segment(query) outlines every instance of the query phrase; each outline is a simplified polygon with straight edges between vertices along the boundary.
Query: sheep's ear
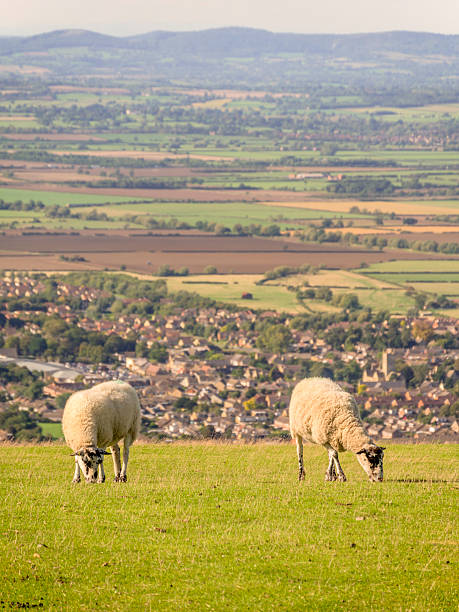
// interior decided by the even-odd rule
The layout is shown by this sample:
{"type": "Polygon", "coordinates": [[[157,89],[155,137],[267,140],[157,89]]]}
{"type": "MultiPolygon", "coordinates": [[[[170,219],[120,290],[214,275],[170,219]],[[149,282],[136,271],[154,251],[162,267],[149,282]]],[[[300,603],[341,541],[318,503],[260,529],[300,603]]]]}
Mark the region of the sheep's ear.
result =
{"type": "Polygon", "coordinates": [[[361,449],[361,450],[356,452],[356,454],[359,454],[366,453],[366,449],[361,449]]]}
{"type": "Polygon", "coordinates": [[[107,450],[101,450],[102,454],[105,455],[111,455],[111,453],[106,451],[107,450]]]}
{"type": "Polygon", "coordinates": [[[71,454],[71,456],[81,456],[83,455],[83,451],[81,450],[79,450],[71,454]]]}
{"type": "Polygon", "coordinates": [[[386,447],[379,447],[381,451],[382,449],[382,451],[386,450],[386,447]]]}

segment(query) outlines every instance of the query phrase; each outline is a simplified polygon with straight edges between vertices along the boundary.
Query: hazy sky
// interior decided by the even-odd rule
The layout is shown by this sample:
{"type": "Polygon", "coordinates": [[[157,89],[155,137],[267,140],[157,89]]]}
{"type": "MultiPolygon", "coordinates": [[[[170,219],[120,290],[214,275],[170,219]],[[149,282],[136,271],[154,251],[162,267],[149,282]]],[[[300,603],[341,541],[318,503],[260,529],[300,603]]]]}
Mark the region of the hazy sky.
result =
{"type": "Polygon", "coordinates": [[[262,28],[278,32],[330,33],[365,32],[393,30],[409,30],[456,34],[459,29],[459,0],[315,0],[173,0],[5,0],[2,4],[0,14],[0,35],[29,35],[57,29],[72,28],[82,28],[115,35],[126,35],[143,33],[158,29],[175,30],[191,30],[227,26],[241,26],[262,28]]]}

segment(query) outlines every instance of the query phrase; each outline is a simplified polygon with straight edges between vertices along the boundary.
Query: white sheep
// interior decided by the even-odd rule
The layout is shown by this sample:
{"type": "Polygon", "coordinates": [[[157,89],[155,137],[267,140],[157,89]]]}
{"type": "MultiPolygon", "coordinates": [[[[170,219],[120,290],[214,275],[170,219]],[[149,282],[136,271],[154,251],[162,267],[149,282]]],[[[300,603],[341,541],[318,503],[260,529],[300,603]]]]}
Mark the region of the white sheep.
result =
{"type": "Polygon", "coordinates": [[[301,381],[294,387],[289,408],[290,429],[292,438],[296,440],[299,468],[299,480],[304,480],[303,451],[303,440],[323,445],[328,451],[329,463],[325,478],[326,481],[345,481],[346,477],[339,462],[338,453],[347,450],[354,452],[359,462],[369,477],[371,481],[383,481],[383,448],[376,445],[364,431],[354,397],[342,389],[338,384],[327,378],[309,378],[301,381]]]}
{"type": "Polygon", "coordinates": [[[140,406],[136,392],[128,383],[117,381],[109,381],[97,385],[89,389],[77,392],[70,396],[65,406],[62,423],[65,440],[72,450],[75,457],[75,469],[73,482],[80,482],[80,467],[87,482],[105,482],[103,463],[104,455],[111,454],[104,450],[110,445],[114,464],[115,482],[127,482],[126,473],[130,446],[137,437],[140,423],[140,406]],[[120,451],[118,443],[122,438],[124,446],[123,455],[123,465],[121,470],[120,451]]]}

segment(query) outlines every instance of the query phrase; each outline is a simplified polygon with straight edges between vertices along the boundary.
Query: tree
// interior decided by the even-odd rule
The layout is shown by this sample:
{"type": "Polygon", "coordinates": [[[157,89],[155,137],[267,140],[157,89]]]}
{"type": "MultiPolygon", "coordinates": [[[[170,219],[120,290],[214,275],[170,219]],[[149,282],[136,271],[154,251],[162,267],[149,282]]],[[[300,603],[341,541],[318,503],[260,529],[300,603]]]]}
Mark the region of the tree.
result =
{"type": "Polygon", "coordinates": [[[283,353],[288,349],[292,341],[292,335],[288,328],[281,324],[268,324],[261,333],[256,342],[258,347],[273,353],[283,353]]]}
{"type": "Polygon", "coordinates": [[[167,363],[169,355],[166,347],[155,341],[151,346],[148,351],[147,355],[149,360],[155,361],[161,363],[167,363]]]}
{"type": "Polygon", "coordinates": [[[69,392],[65,392],[56,397],[56,404],[57,408],[62,409],[64,408],[68,398],[73,394],[69,392]]]}
{"type": "Polygon", "coordinates": [[[216,433],[215,429],[213,425],[209,424],[209,425],[202,426],[200,430],[200,434],[203,438],[207,439],[211,439],[216,437],[216,433]]]}
{"type": "Polygon", "coordinates": [[[20,441],[35,440],[39,441],[44,439],[41,428],[38,424],[27,411],[19,410],[14,405],[0,412],[0,429],[6,430],[11,435],[12,439],[20,441]]]}

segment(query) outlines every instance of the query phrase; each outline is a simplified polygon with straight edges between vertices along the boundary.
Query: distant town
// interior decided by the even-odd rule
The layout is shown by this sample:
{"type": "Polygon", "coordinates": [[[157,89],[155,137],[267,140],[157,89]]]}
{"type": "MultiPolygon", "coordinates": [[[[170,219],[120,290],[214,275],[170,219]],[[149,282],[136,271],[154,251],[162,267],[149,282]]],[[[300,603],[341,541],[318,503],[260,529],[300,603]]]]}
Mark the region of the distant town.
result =
{"type": "MultiPolygon", "coordinates": [[[[288,402],[293,385],[304,376],[329,375],[355,394],[368,432],[374,439],[454,440],[459,432],[457,390],[459,378],[459,321],[420,312],[417,317],[389,316],[376,323],[369,316],[358,325],[369,330],[367,336],[354,337],[356,317],[345,316],[320,332],[300,316],[232,307],[210,303],[191,305],[161,293],[161,281],[157,281],[158,301],[150,297],[120,298],[120,285],[108,289],[79,285],[69,278],[17,273],[0,277],[0,339],[0,398],[6,408],[29,414],[35,423],[60,423],[66,398],[72,392],[109,379],[128,380],[138,391],[142,408],[142,436],[146,439],[222,438],[232,440],[288,439],[288,402]],[[372,332],[393,339],[375,347],[368,343],[372,332]],[[52,338],[57,334],[68,351],[59,357],[52,338]],[[73,336],[78,347],[73,351],[68,342],[73,336]],[[33,379],[18,375],[24,368],[33,379]]],[[[0,424],[0,440],[14,439],[13,433],[0,424]]]]}

